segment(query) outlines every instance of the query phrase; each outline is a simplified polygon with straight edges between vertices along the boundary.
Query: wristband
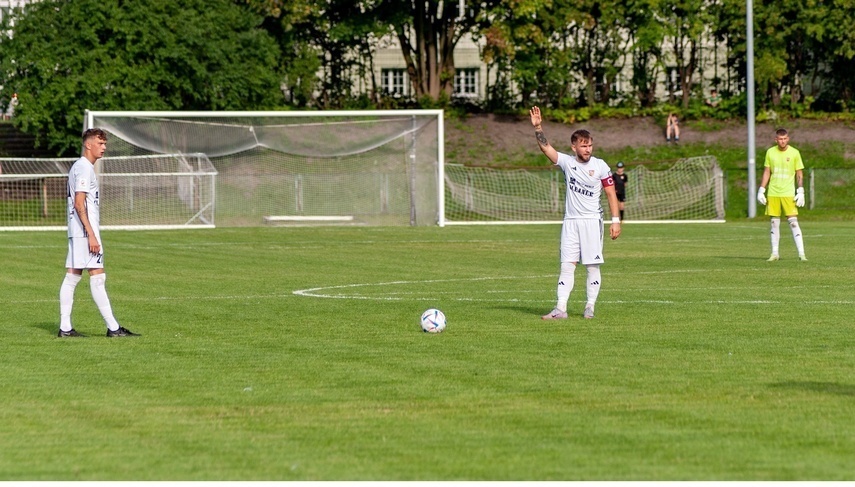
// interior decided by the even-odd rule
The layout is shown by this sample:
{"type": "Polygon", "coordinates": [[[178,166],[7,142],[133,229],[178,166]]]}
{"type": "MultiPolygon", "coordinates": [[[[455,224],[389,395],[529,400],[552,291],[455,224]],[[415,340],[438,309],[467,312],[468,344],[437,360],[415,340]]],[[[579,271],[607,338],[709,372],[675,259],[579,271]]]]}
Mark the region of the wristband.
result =
{"type": "Polygon", "coordinates": [[[612,217],[611,223],[614,224],[620,224],[621,222],[620,218],[618,217],[612,217]]]}

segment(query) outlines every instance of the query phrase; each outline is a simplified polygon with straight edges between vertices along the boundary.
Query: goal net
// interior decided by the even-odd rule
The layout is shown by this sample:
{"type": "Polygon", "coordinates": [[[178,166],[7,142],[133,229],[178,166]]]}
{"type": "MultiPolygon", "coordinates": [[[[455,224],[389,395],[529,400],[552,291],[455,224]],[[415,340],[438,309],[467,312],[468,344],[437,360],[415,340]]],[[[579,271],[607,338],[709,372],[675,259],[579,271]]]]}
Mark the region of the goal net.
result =
{"type": "Polygon", "coordinates": [[[807,172],[808,208],[812,210],[825,210],[838,211],[853,210],[853,200],[852,196],[855,192],[855,170],[848,168],[809,168],[807,172]]]}
{"type": "MultiPolygon", "coordinates": [[[[102,228],[125,228],[130,229],[163,228],[213,227],[216,171],[208,158],[203,154],[163,154],[161,155],[104,157],[97,162],[95,167],[100,189],[102,228]]],[[[1,158],[0,163],[0,230],[66,229],[68,171],[77,158],[24,159],[18,158],[1,158]]]]}
{"type": "Polygon", "coordinates": [[[441,110],[403,110],[397,111],[255,112],[87,112],[86,127],[97,127],[109,132],[109,154],[127,156],[172,153],[204,153],[217,171],[215,202],[217,226],[308,225],[337,224],[368,225],[442,225],[443,118],[441,110]]]}
{"type": "Polygon", "coordinates": [[[626,218],[632,220],[653,220],[704,221],[702,220],[725,221],[725,205],[724,174],[713,155],[682,159],[662,170],[651,170],[644,166],[639,166],[631,172],[626,190],[626,218]]]}
{"type": "MultiPolygon", "coordinates": [[[[515,169],[447,165],[445,170],[446,186],[446,224],[551,223],[560,222],[563,218],[566,187],[563,173],[554,167],[515,169]]],[[[713,156],[680,159],[663,170],[651,170],[641,165],[628,173],[629,179],[626,189],[625,218],[631,221],[724,221],[724,174],[713,156]]],[[[603,193],[602,206],[608,212],[608,203],[603,193]]]]}

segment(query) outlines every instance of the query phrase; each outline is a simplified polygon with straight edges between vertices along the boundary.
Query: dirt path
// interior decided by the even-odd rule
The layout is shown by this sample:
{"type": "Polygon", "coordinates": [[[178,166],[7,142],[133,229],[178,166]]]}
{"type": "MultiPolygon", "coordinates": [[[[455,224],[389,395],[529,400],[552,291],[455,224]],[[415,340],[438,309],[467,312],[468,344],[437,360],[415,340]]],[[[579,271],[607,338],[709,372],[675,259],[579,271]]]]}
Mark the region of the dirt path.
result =
{"type": "MultiPolygon", "coordinates": [[[[528,118],[487,114],[483,115],[472,115],[463,120],[446,120],[446,150],[453,161],[470,164],[500,164],[505,160],[512,161],[525,154],[537,153],[532,127],[528,118]]],[[[544,122],[544,130],[547,136],[560,150],[569,149],[570,134],[576,129],[585,128],[592,132],[596,149],[618,149],[629,146],[648,146],[664,144],[664,129],[649,116],[635,119],[610,119],[594,120],[573,125],[566,125],[554,122],[544,122]]],[[[790,131],[793,146],[798,147],[799,141],[809,141],[814,144],[824,141],[839,141],[847,144],[847,158],[855,159],[855,124],[839,122],[824,122],[809,120],[796,120],[782,125],[790,131]]],[[[745,147],[747,143],[747,127],[746,123],[711,121],[699,122],[688,122],[681,125],[681,142],[715,144],[734,147],[745,147]]],[[[764,123],[755,125],[756,147],[770,146],[774,144],[774,132],[778,125],[764,123]]]]}

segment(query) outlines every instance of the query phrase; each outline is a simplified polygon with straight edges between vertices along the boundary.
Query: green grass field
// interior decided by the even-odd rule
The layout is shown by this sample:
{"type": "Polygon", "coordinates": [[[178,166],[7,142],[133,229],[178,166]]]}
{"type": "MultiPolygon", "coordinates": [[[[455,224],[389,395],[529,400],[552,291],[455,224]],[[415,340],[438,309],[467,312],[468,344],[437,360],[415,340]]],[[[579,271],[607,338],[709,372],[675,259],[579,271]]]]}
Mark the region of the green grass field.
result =
{"type": "Polygon", "coordinates": [[[769,263],[768,223],[625,225],[622,238],[607,242],[602,289],[595,320],[583,320],[584,272],[578,268],[568,321],[543,323],[538,317],[554,305],[559,227],[555,225],[427,228],[264,228],[145,232],[104,231],[109,292],[117,318],[141,338],[107,339],[85,278],[77,288],[74,323],[85,339],[56,339],[59,289],[67,246],[63,232],[0,233],[0,250],[5,255],[0,298],[0,338],[3,364],[0,381],[0,480],[854,480],[855,472],[855,370],[853,222],[817,222],[801,218],[809,262],[798,262],[791,236],[784,224],[780,262],[769,263]],[[430,336],[419,331],[418,316],[428,307],[442,308],[450,320],[446,333],[430,336]]]}

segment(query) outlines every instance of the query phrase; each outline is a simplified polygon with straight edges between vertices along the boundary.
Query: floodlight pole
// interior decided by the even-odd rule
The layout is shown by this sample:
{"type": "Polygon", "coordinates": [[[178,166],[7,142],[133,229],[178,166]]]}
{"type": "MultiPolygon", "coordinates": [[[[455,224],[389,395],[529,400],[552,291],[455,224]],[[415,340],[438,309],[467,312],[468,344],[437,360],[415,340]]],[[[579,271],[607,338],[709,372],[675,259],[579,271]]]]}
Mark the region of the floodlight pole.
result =
{"type": "Polygon", "coordinates": [[[756,203],[755,196],[757,188],[756,177],[756,172],[755,123],[755,92],[754,69],[753,16],[753,0],[746,0],[746,35],[747,49],[746,54],[747,58],[746,73],[747,107],[748,145],[748,217],[753,219],[756,215],[756,203]]]}

